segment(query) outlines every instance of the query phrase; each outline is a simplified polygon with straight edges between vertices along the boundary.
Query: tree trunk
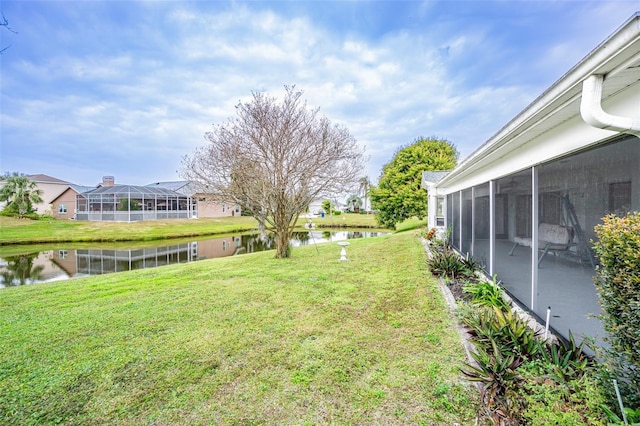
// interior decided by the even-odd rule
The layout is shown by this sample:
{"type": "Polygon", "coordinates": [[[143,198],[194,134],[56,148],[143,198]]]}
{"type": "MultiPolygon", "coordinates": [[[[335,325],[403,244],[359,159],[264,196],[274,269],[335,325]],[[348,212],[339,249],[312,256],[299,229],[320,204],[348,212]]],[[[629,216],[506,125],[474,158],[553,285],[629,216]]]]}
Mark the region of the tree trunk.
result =
{"type": "Polygon", "coordinates": [[[292,230],[290,227],[290,223],[287,212],[287,206],[288,200],[284,194],[279,194],[275,210],[273,213],[276,248],[276,258],[288,258],[290,254],[289,242],[291,237],[292,230]]]}
{"type": "Polygon", "coordinates": [[[290,253],[290,249],[289,245],[290,239],[290,233],[286,231],[276,230],[276,235],[275,239],[276,245],[276,258],[285,258],[289,257],[290,253]]]}

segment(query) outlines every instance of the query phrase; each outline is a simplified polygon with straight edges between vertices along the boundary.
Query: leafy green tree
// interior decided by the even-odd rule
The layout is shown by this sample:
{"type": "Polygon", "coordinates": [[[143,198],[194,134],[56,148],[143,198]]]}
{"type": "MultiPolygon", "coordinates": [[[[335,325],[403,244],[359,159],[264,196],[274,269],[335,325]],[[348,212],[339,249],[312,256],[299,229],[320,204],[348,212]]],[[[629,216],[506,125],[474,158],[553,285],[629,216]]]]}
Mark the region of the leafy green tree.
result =
{"type": "Polygon", "coordinates": [[[322,208],[325,212],[325,214],[330,215],[332,211],[332,205],[333,205],[330,199],[327,199],[322,202],[322,208]]]}
{"type": "Polygon", "coordinates": [[[29,213],[33,213],[33,204],[40,203],[43,201],[41,197],[44,192],[37,188],[37,184],[33,181],[23,174],[15,172],[11,174],[7,172],[1,179],[4,183],[0,191],[0,201],[5,201],[8,203],[5,209],[12,210],[16,212],[19,216],[23,216],[29,213]]]}
{"type": "Polygon", "coordinates": [[[426,191],[421,188],[422,172],[429,171],[449,170],[456,166],[458,153],[454,145],[448,141],[434,137],[428,138],[419,137],[412,144],[400,148],[395,154],[392,160],[383,166],[378,186],[371,188],[371,200],[373,209],[378,211],[375,218],[379,224],[387,228],[395,229],[396,224],[415,216],[422,219],[426,216],[428,199],[426,191]]]}

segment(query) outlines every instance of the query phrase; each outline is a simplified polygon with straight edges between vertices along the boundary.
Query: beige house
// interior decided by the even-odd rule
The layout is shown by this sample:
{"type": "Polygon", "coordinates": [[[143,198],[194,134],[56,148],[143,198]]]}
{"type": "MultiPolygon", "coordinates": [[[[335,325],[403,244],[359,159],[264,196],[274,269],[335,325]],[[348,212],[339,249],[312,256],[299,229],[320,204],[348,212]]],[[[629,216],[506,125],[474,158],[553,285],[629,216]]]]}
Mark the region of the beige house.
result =
{"type": "Polygon", "coordinates": [[[24,176],[36,183],[38,189],[42,191],[41,197],[43,201],[33,205],[35,212],[40,215],[49,214],[57,218],[73,218],[75,210],[75,194],[86,191],[93,187],[79,186],[57,178],[43,174],[33,174],[24,176]]]}
{"type": "Polygon", "coordinates": [[[64,192],[66,191],[71,184],[69,182],[43,174],[35,174],[31,175],[26,175],[26,177],[35,182],[42,193],[41,199],[44,201],[33,206],[37,213],[41,215],[47,213],[53,213],[51,206],[52,202],[64,192]]]}
{"type": "MultiPolygon", "coordinates": [[[[35,204],[34,208],[37,214],[51,214],[54,218],[65,219],[76,219],[78,210],[78,195],[98,188],[115,186],[115,180],[113,176],[104,176],[101,184],[94,186],[86,186],[78,185],[44,174],[25,175],[37,184],[37,188],[42,190],[42,203],[35,204]]],[[[196,183],[187,181],[173,181],[171,182],[158,182],[147,185],[145,187],[171,191],[184,196],[190,197],[192,201],[189,217],[194,218],[205,218],[241,216],[241,207],[233,202],[223,201],[201,190],[196,183]]]]}
{"type": "Polygon", "coordinates": [[[75,219],[75,217],[77,210],[76,196],[81,193],[94,189],[94,187],[84,186],[72,184],[68,184],[67,189],[65,190],[50,202],[52,216],[61,219],[75,219]]]}

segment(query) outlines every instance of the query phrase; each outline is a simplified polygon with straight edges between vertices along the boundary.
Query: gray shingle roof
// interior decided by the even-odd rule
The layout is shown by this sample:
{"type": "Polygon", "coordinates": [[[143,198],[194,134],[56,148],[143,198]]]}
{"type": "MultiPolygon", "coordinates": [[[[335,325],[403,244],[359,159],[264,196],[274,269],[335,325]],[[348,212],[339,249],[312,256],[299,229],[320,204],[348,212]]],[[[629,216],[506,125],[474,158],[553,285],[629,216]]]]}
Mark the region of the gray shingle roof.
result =
{"type": "Polygon", "coordinates": [[[422,181],[424,182],[437,183],[443,178],[451,172],[449,171],[424,171],[422,177],[422,181]]]}

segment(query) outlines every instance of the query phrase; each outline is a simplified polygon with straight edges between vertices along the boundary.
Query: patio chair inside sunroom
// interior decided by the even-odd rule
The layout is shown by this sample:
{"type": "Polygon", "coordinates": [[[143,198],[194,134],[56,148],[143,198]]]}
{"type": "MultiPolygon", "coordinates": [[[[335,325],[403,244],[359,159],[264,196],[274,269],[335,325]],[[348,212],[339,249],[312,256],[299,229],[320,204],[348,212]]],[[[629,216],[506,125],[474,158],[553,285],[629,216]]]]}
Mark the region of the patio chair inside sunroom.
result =
{"type": "Polygon", "coordinates": [[[195,203],[190,197],[164,188],[124,185],[116,185],[112,186],[105,186],[76,195],[76,220],[103,221],[117,221],[128,222],[148,220],[189,218],[197,217],[195,203]]]}

